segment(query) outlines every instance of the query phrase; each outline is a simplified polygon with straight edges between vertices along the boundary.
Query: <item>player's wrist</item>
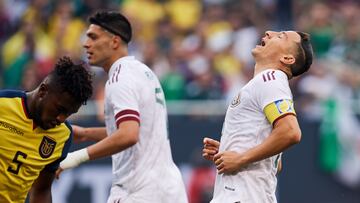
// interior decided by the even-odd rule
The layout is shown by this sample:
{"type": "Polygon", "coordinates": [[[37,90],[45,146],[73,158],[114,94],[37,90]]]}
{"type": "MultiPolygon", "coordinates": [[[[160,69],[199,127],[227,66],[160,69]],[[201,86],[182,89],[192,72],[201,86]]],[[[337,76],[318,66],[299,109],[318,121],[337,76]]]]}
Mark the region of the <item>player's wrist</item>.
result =
{"type": "Polygon", "coordinates": [[[68,154],[67,158],[60,163],[60,167],[63,169],[67,169],[76,167],[82,163],[87,161],[89,160],[89,156],[87,148],[82,148],[84,149],[78,150],[68,154]]]}
{"type": "Polygon", "coordinates": [[[250,164],[250,162],[247,156],[245,155],[247,154],[242,154],[238,153],[237,156],[236,161],[237,159],[237,165],[239,169],[240,169],[245,166],[249,164],[250,164]]]}

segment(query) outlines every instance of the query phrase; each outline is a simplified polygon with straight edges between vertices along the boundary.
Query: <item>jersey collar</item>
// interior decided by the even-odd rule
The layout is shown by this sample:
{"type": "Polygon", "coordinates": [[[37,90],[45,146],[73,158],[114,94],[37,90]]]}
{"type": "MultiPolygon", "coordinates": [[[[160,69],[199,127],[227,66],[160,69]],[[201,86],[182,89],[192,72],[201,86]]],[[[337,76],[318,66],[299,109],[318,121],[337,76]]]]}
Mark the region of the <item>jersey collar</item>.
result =
{"type": "Polygon", "coordinates": [[[22,102],[23,112],[24,110],[25,116],[29,119],[30,119],[29,112],[27,104],[27,97],[26,96],[21,98],[22,102]]]}

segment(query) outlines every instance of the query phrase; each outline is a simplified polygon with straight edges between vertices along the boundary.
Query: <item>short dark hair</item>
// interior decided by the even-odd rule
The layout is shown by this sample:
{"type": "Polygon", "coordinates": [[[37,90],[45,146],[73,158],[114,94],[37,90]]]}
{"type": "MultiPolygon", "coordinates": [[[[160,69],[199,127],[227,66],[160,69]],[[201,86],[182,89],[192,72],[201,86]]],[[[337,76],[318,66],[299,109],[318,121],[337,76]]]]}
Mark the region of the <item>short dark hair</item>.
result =
{"type": "Polygon", "coordinates": [[[309,70],[313,60],[313,51],[312,46],[310,42],[310,35],[306,33],[297,31],[301,38],[301,40],[297,47],[297,54],[295,57],[295,63],[289,66],[294,77],[300,75],[309,70]]]}
{"type": "Polygon", "coordinates": [[[82,104],[86,104],[86,101],[91,97],[93,89],[92,86],[92,75],[86,68],[84,62],[78,64],[74,64],[72,60],[68,57],[65,56],[60,58],[57,62],[53,71],[49,74],[50,80],[49,85],[53,87],[57,91],[60,93],[66,92],[70,94],[75,100],[82,104]]]}
{"type": "Polygon", "coordinates": [[[113,34],[117,35],[118,36],[127,44],[131,41],[132,35],[132,30],[131,25],[127,18],[123,15],[118,12],[112,11],[99,11],[89,18],[89,22],[92,24],[98,25],[99,26],[113,34]]]}

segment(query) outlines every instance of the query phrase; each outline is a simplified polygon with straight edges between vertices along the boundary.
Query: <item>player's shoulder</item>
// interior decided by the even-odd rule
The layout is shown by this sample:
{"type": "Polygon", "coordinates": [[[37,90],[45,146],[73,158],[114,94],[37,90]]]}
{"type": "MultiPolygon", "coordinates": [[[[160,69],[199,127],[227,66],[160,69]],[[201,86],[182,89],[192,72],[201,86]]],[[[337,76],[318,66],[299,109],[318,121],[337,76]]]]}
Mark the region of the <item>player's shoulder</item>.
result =
{"type": "MultiPolygon", "coordinates": [[[[67,148],[71,147],[66,145],[71,145],[71,144],[73,137],[73,130],[71,124],[67,121],[65,121],[63,125],[65,127],[63,127],[66,135],[68,135],[67,139],[64,140],[66,140],[65,143],[66,146],[63,146],[67,148]]],[[[67,150],[68,152],[68,149],[67,150]]]]}
{"type": "Polygon", "coordinates": [[[115,69],[114,73],[119,72],[121,76],[127,75],[125,76],[127,77],[132,75],[136,75],[139,69],[142,69],[148,66],[138,60],[133,56],[127,56],[121,58],[114,63],[115,69]]]}
{"type": "Polygon", "coordinates": [[[256,89],[260,89],[262,91],[261,92],[270,90],[268,88],[272,89],[278,87],[287,87],[289,84],[287,76],[283,71],[272,69],[267,69],[255,75],[255,76],[252,81],[251,87],[256,89]]]}
{"type": "Polygon", "coordinates": [[[25,92],[24,91],[16,90],[0,90],[0,98],[25,98],[26,96],[25,92]]]}
{"type": "Polygon", "coordinates": [[[115,65],[117,65],[121,67],[121,69],[123,69],[131,71],[133,69],[132,67],[141,65],[144,63],[142,63],[133,56],[127,56],[123,57],[117,60],[114,64],[115,65]]]}
{"type": "Polygon", "coordinates": [[[109,73],[108,84],[111,86],[118,84],[124,83],[128,83],[133,80],[134,76],[135,78],[133,71],[131,70],[132,64],[129,60],[124,60],[121,58],[114,63],[110,69],[109,73]]]}
{"type": "Polygon", "coordinates": [[[272,69],[267,69],[257,74],[252,80],[249,88],[252,90],[253,94],[261,95],[265,95],[270,93],[271,92],[274,94],[279,91],[281,92],[284,90],[289,91],[286,89],[289,89],[289,84],[287,76],[283,71],[272,69]]]}
{"type": "Polygon", "coordinates": [[[155,75],[152,71],[147,65],[143,63],[136,59],[132,56],[127,56],[129,57],[122,58],[115,63],[114,69],[110,75],[109,76],[109,82],[112,83],[117,81],[119,83],[145,83],[147,79],[152,79],[157,77],[155,75]]]}
{"type": "Polygon", "coordinates": [[[22,103],[22,102],[26,101],[26,96],[25,92],[17,90],[0,90],[0,103],[1,109],[2,107],[4,111],[1,112],[8,113],[8,112],[4,110],[10,108],[15,109],[21,109],[20,107],[22,103]],[[15,107],[16,105],[16,108],[12,108],[15,107]]]}
{"type": "Polygon", "coordinates": [[[70,123],[66,120],[64,123],[64,128],[70,132],[71,134],[73,130],[72,131],[72,127],[70,123]]]}

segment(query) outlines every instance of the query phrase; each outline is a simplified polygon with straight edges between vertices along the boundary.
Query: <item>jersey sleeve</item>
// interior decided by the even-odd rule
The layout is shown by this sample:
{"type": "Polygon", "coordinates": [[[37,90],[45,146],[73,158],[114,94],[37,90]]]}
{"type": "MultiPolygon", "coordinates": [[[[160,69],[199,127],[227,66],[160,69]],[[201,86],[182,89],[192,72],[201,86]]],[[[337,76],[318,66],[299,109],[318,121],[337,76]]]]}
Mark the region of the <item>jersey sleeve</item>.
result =
{"type": "Polygon", "coordinates": [[[261,74],[257,81],[257,102],[259,106],[264,113],[269,122],[274,125],[276,121],[286,115],[291,114],[296,115],[293,103],[292,94],[289,86],[288,81],[286,74],[280,71],[276,70],[267,70],[259,74],[261,74]]]}
{"type": "Polygon", "coordinates": [[[113,106],[116,124],[118,127],[121,122],[131,120],[138,122],[140,124],[139,104],[140,102],[140,89],[136,85],[136,80],[130,74],[126,74],[120,75],[118,82],[109,82],[109,99],[112,106],[113,106]]]}
{"type": "Polygon", "coordinates": [[[62,152],[61,157],[55,161],[45,166],[44,170],[50,171],[51,172],[55,172],[58,168],[61,161],[65,159],[70,149],[70,147],[72,143],[73,137],[73,133],[71,125],[66,121],[65,124],[69,129],[70,131],[70,135],[66,142],[65,143],[62,152]]]}

